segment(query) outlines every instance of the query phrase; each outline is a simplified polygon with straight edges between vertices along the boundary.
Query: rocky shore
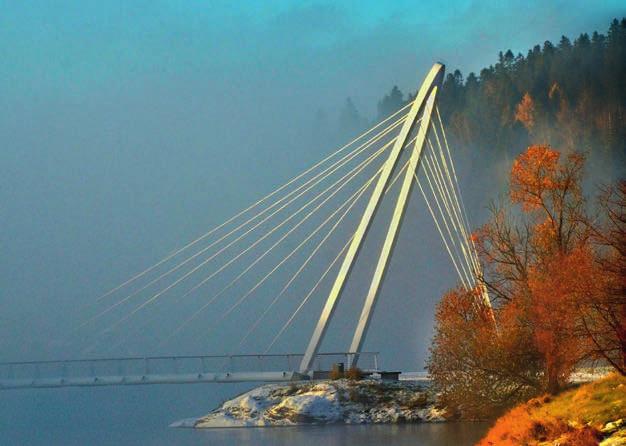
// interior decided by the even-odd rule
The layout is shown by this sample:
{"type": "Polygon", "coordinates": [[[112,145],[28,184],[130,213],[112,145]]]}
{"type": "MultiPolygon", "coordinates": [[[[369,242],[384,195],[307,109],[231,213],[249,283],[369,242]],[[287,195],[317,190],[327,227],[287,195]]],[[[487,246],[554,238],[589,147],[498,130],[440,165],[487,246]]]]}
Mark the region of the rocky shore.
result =
{"type": "Polygon", "coordinates": [[[373,380],[352,381],[341,379],[315,382],[305,381],[286,384],[269,384],[254,389],[227,401],[204,417],[183,420],[172,423],[171,427],[215,428],[230,427],[286,426],[302,424],[315,424],[344,423],[348,424],[438,422],[445,421],[445,410],[437,405],[436,396],[427,384],[408,381],[398,381],[388,382],[373,380]]]}

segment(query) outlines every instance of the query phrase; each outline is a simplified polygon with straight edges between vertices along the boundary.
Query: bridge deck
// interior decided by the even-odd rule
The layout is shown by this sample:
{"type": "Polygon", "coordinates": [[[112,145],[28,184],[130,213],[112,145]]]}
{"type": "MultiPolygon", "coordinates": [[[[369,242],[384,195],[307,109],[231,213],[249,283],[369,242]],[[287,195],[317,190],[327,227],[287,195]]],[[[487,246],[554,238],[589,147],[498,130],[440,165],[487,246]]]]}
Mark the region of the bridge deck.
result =
{"type": "MultiPolygon", "coordinates": [[[[300,374],[295,371],[303,354],[283,354],[279,355],[182,356],[170,356],[131,358],[109,358],[51,361],[10,362],[0,363],[0,389],[46,388],[55,387],[166,384],[217,383],[252,382],[287,382],[296,380],[309,379],[308,375],[300,374]]],[[[339,362],[348,363],[351,353],[323,353],[316,357],[316,370],[330,370],[333,364],[339,362]]],[[[377,370],[378,364],[377,353],[360,353],[370,360],[370,370],[377,370]]]]}
{"type": "Polygon", "coordinates": [[[284,382],[307,379],[307,375],[301,375],[295,372],[284,371],[282,372],[252,372],[177,374],[154,374],[144,375],[65,377],[61,377],[30,379],[6,379],[0,380],[0,389],[43,388],[124,385],[173,384],[210,383],[261,382],[284,382]]]}

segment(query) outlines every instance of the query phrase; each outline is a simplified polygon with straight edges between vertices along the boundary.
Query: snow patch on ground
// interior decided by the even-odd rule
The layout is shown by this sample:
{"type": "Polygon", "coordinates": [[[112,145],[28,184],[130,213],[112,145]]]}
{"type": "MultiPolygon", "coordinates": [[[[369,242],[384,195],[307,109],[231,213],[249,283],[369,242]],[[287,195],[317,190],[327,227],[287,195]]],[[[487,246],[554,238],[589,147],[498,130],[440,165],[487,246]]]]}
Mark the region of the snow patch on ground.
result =
{"type": "Polygon", "coordinates": [[[595,381],[604,377],[611,373],[613,369],[609,367],[597,367],[593,368],[589,367],[590,368],[579,368],[572,373],[570,377],[570,382],[575,383],[586,383],[590,382],[595,381]]]}
{"type": "Polygon", "coordinates": [[[345,423],[350,424],[415,422],[439,422],[447,420],[445,409],[437,406],[434,393],[427,384],[407,381],[397,382],[384,382],[372,380],[355,381],[337,380],[318,382],[295,382],[287,385],[279,384],[269,384],[253,389],[226,402],[222,406],[203,417],[195,419],[184,419],[171,424],[172,427],[217,428],[227,427],[282,426],[305,424],[345,423]]]}

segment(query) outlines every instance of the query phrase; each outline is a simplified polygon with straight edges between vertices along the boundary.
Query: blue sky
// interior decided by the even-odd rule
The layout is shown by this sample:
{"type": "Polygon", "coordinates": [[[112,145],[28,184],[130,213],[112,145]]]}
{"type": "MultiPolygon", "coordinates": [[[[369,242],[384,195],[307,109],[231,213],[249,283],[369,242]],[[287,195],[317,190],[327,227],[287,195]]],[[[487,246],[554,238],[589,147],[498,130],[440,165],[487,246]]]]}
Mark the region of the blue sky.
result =
{"type": "MultiPolygon", "coordinates": [[[[4,59],[0,69],[6,94],[71,93],[121,84],[201,77],[207,81],[223,82],[234,77],[243,84],[253,84],[272,80],[333,90],[338,89],[362,99],[363,107],[373,108],[367,100],[395,81],[406,89],[414,87],[415,73],[434,60],[443,60],[467,73],[492,62],[497,51],[511,47],[515,51],[525,51],[530,45],[548,39],[557,40],[562,33],[571,35],[584,30],[605,28],[609,18],[624,12],[623,2],[535,1],[485,2],[465,0],[461,1],[381,2],[373,1],[351,2],[199,2],[136,1],[132,2],[93,1],[78,2],[3,2],[0,18],[0,53],[4,59]]],[[[320,102],[330,99],[324,95],[320,102]]]]}
{"type": "MultiPolygon", "coordinates": [[[[86,1],[0,1],[0,204],[1,242],[0,267],[0,349],[7,358],[32,358],[57,354],[79,356],[81,349],[57,346],[68,328],[84,318],[80,305],[170,252],[288,178],[333,149],[305,150],[315,110],[324,109],[333,117],[349,95],[365,115],[373,117],[377,100],[396,83],[405,92],[415,89],[431,63],[439,60],[466,73],[494,62],[499,50],[525,51],[535,44],[597,30],[605,32],[611,18],[626,14],[623,1],[527,1],[495,2],[461,1],[244,2],[86,1]]],[[[415,279],[415,269],[399,266],[394,280],[423,302],[423,308],[391,297],[381,316],[387,323],[401,317],[394,328],[411,339],[400,347],[391,340],[367,345],[371,348],[408,350],[406,367],[417,368],[426,351],[436,297],[453,280],[451,268],[442,253],[429,253],[422,283],[415,279]]],[[[485,197],[469,196],[472,208],[482,209],[485,197]]],[[[434,231],[425,220],[410,229],[434,231]]],[[[398,254],[412,260],[411,250],[398,254]]]]}

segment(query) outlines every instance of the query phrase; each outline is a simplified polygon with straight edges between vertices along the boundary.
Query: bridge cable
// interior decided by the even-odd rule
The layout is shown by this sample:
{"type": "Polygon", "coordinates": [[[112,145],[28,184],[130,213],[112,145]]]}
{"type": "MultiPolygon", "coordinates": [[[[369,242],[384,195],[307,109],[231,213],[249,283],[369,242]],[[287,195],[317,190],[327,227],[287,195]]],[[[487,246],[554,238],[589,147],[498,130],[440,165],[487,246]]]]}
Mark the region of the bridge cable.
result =
{"type": "Polygon", "coordinates": [[[435,215],[431,205],[421,184],[415,172],[414,175],[414,179],[417,184],[424,199],[442,240],[459,278],[466,288],[468,288],[463,276],[460,271],[454,256],[451,251],[446,238],[441,228],[438,220],[435,215]]]}
{"type": "MultiPolygon", "coordinates": [[[[459,278],[466,288],[468,288],[468,284],[459,267],[457,260],[453,254],[447,239],[441,227],[440,223],[426,194],[417,176],[420,166],[423,161],[426,166],[423,170],[428,182],[432,195],[435,201],[444,224],[450,237],[450,242],[455,248],[454,239],[448,225],[437,197],[437,191],[433,186],[433,181],[430,180],[428,161],[423,153],[418,160],[416,166],[413,166],[410,157],[408,162],[411,163],[410,167],[413,171],[413,176],[417,184],[429,210],[431,216],[439,233],[445,248],[452,262],[456,272],[459,278]]],[[[407,144],[411,144],[415,139],[415,138],[410,142],[407,144]]],[[[463,273],[467,274],[465,269],[463,269],[463,273]]],[[[458,256],[458,251],[456,248],[455,251],[458,256]]]]}
{"type": "MultiPolygon", "coordinates": [[[[296,273],[283,288],[279,294],[270,305],[265,310],[264,315],[268,314],[267,313],[297,276],[312,257],[323,245],[356,203],[356,202],[365,190],[368,185],[371,184],[373,177],[362,186],[343,204],[338,208],[321,224],[309,236],[305,241],[301,242],[301,246],[304,244],[317,232],[352,199],[352,202],[334,224],[329,231],[319,243],[315,247],[314,251],[307,259],[296,273]]],[[[181,331],[184,325],[188,324],[193,319],[196,314],[194,314],[165,338],[160,341],[159,345],[163,344],[174,337],[177,333],[181,331]]],[[[125,340],[115,345],[117,346],[122,345],[125,340]]],[[[254,327],[248,331],[248,335],[253,331],[254,327]]],[[[176,300],[179,301],[185,296],[182,296],[176,300]]],[[[149,324],[146,324],[143,328],[145,329],[149,324]]],[[[294,251],[298,250],[299,246],[294,249],[294,251]]],[[[261,318],[256,321],[260,322],[261,318]]],[[[199,311],[203,309],[204,305],[199,311]]],[[[377,172],[379,173],[382,168],[377,172]]]]}
{"type": "MultiPolygon", "coordinates": [[[[248,267],[227,285],[216,294],[189,318],[178,327],[172,335],[168,339],[172,337],[182,329],[185,325],[196,317],[218,297],[229,288],[237,281],[275,247],[303,223],[315,212],[320,208],[363,170],[368,165],[365,165],[356,172],[348,179],[337,188],[315,208],[286,233],[260,256],[255,259],[248,267]]],[[[309,240],[333,217],[347,205],[350,201],[363,187],[363,186],[342,204],[323,222],[286,256],[267,274],[251,288],[224,314],[221,317],[217,323],[224,319],[268,278],[309,240]]],[[[380,172],[381,168],[374,177],[380,172]]]]}
{"type": "Polygon", "coordinates": [[[332,268],[341,257],[348,247],[357,232],[355,231],[330,264],[304,298],[285,324],[281,328],[278,333],[273,339],[269,345],[264,352],[266,355],[272,347],[285,330],[286,330],[299,312],[332,268]]]}
{"type": "MultiPolygon", "coordinates": [[[[338,168],[343,166],[384,137],[405,120],[405,117],[402,117],[387,128],[334,163],[321,172],[311,178],[297,188],[253,216],[249,218],[244,222],[203,249],[169,270],[159,276],[145,286],[134,292],[133,296],[162,278],[177,270],[184,265],[220,242],[224,240],[246,225],[275,207],[294,194],[314,181],[319,179],[321,181],[337,171],[338,168]]],[[[315,181],[315,185],[319,183],[319,181],[315,181]]]]}
{"type": "MultiPolygon", "coordinates": [[[[469,240],[468,231],[463,220],[460,218],[460,209],[458,205],[459,201],[457,197],[456,191],[449,175],[445,176],[443,172],[448,168],[445,164],[445,158],[442,159],[441,163],[438,162],[436,150],[431,141],[428,141],[432,152],[432,156],[435,158],[434,162],[437,178],[445,193],[443,197],[446,203],[447,210],[451,212],[450,217],[452,222],[458,233],[460,243],[460,247],[474,279],[477,277],[476,265],[472,250],[469,245],[469,240]]],[[[443,150],[439,143],[440,155],[443,155],[443,150]]]]}
{"type": "MultiPolygon", "coordinates": [[[[350,176],[346,182],[341,185],[339,189],[332,193],[331,197],[342,188],[346,184],[352,180],[359,173],[376,158],[386,150],[394,141],[390,141],[356,167],[323,191],[315,197],[307,202],[302,208],[296,212],[299,212],[314,202],[320,197],[349,176],[350,176]]],[[[186,295],[194,291],[212,277],[209,276],[184,294],[186,295]]],[[[279,227],[286,222],[284,220],[278,227],[279,227]]],[[[238,280],[239,276],[234,280],[238,280]]],[[[292,215],[290,218],[296,215],[292,215]]]]}
{"type": "MultiPolygon", "coordinates": [[[[315,247],[299,268],[291,277],[261,315],[255,321],[238,344],[238,349],[242,346],[248,338],[255,330],[271,309],[283,295],[285,292],[323,245],[348,213],[358,201],[363,194],[371,184],[378,176],[382,170],[382,166],[377,173],[364,184],[358,192],[358,196],[355,197],[350,205],[339,218],[327,234],[315,247]]],[[[407,161],[401,170],[397,174],[390,183],[384,193],[385,194],[391,189],[397,180],[406,169],[408,165],[409,161],[407,161]]]]}
{"type": "MultiPolygon", "coordinates": [[[[267,217],[254,227],[224,247],[215,254],[202,262],[191,270],[135,308],[121,319],[103,330],[104,333],[127,320],[139,311],[157,299],[162,295],[187,278],[215,257],[269,218],[267,217]]],[[[229,265],[285,224],[329,190],[335,186],[353,171],[351,171],[327,188],[312,201],[308,202],[294,213],[293,213],[270,231],[264,235],[250,246],[229,261],[209,277],[213,277],[229,265]]],[[[367,165],[377,157],[393,143],[392,140],[360,164],[353,170],[357,169],[363,165],[367,165]]],[[[284,205],[272,214],[273,215],[281,210],[291,202],[303,194],[305,192],[301,192],[296,198],[294,198],[288,203],[284,205]]]]}
{"type": "Polygon", "coordinates": [[[463,245],[467,250],[468,255],[471,260],[475,277],[478,277],[479,273],[479,268],[475,252],[470,246],[469,227],[466,216],[463,216],[460,204],[459,195],[461,196],[458,184],[455,185],[452,180],[442,145],[435,125],[433,125],[433,130],[437,144],[439,148],[439,153],[445,176],[449,196],[455,198],[452,204],[455,215],[463,236],[463,245]]]}
{"type": "Polygon", "coordinates": [[[287,182],[236,214],[217,226],[180,248],[176,250],[148,268],[133,276],[121,284],[98,297],[95,301],[98,302],[147,274],[172,258],[191,247],[244,214],[253,209],[293,183],[308,174],[327,161],[331,159],[393,118],[410,106],[412,104],[408,103],[386,118],[323,159],[291,179],[287,182]]]}
{"type": "MultiPolygon", "coordinates": [[[[378,135],[367,142],[368,146],[361,146],[354,151],[343,158],[298,188],[258,214],[252,217],[242,224],[176,266],[167,271],[134,292],[88,319],[75,328],[72,332],[73,333],[93,321],[106,314],[118,306],[124,303],[161,279],[174,272],[218,243],[222,241],[247,224],[274,207],[298,191],[304,186],[308,186],[305,190],[292,199],[241,235],[236,239],[221,249],[215,254],[200,264],[203,265],[214,258],[236,242],[240,240],[263,223],[300,197],[322,181],[334,173],[365,150],[370,146],[382,138],[401,123],[406,118],[403,117],[378,135]],[[313,184],[309,185],[312,180],[315,180],[313,184]]],[[[388,142],[384,147],[388,147],[393,141],[388,142]]]]}
{"type": "Polygon", "coordinates": [[[463,213],[467,226],[470,227],[469,220],[467,216],[466,208],[464,203],[462,194],[460,192],[459,181],[456,172],[454,160],[451,154],[442,120],[439,111],[438,107],[436,107],[436,112],[438,120],[438,123],[440,127],[445,145],[446,149],[447,155],[450,161],[451,168],[457,189],[459,195],[463,213]]]}
{"type": "MultiPolygon", "coordinates": [[[[444,234],[434,213],[430,203],[418,178],[415,174],[414,179],[418,186],[426,203],[431,215],[450,258],[453,264],[459,278],[465,290],[469,291],[475,288],[475,282],[471,282],[468,284],[467,280],[469,280],[466,270],[464,269],[460,258],[456,260],[448,244],[447,239],[444,234]],[[457,264],[457,260],[461,265],[461,271],[457,264]],[[461,272],[465,273],[465,277],[461,272]]],[[[450,243],[454,243],[453,238],[450,243]]],[[[475,301],[472,305],[476,306],[475,301]]],[[[434,196],[434,191],[431,189],[434,196]]]]}
{"type": "MultiPolygon", "coordinates": [[[[228,316],[243,300],[248,297],[250,293],[256,289],[268,276],[266,276],[246,293],[239,301],[237,301],[235,305],[229,309],[225,316],[228,316]]],[[[400,170],[392,182],[388,186],[387,190],[392,186],[399,177],[408,163],[408,161],[404,167],[400,170]]],[[[368,183],[369,184],[375,178],[379,175],[382,170],[382,165],[381,167],[368,183]]],[[[280,262],[278,266],[282,265],[282,263],[290,257],[293,251],[287,257],[280,262]]],[[[274,273],[274,270],[270,271],[274,273]]]]}
{"type": "MultiPolygon", "coordinates": [[[[468,239],[468,246],[471,242],[471,248],[469,248],[473,258],[475,266],[476,277],[478,281],[478,286],[482,299],[482,304],[487,307],[497,331],[497,326],[488,294],[484,283],[482,282],[483,274],[474,239],[466,234],[466,238],[468,239]]],[[[460,201],[460,205],[457,203],[465,222],[466,228],[470,227],[466,209],[460,189],[453,158],[448,144],[444,126],[438,109],[437,108],[438,123],[441,131],[452,170],[454,179],[454,183],[457,189],[460,201]]]]}
{"type": "MultiPolygon", "coordinates": [[[[270,231],[272,232],[277,229],[309,205],[314,202],[325,193],[333,188],[333,187],[346,178],[351,175],[351,176],[333,195],[343,187],[348,182],[352,180],[355,176],[354,171],[358,174],[357,170],[360,172],[377,157],[393,143],[389,142],[386,146],[381,148],[378,152],[373,154],[369,158],[362,162],[329,187],[327,188],[321,193],[311,200],[288,219],[270,231]]],[[[181,296],[177,298],[176,302],[178,302],[186,296],[220,272],[225,267],[222,267],[198,284],[186,292],[181,296]]],[[[225,291],[239,279],[244,274],[242,273],[228,285],[224,288],[207,303],[203,308],[205,307],[225,291]]],[[[153,318],[143,325],[141,331],[143,331],[155,319],[153,318]]],[[[261,257],[262,257],[275,247],[277,243],[275,243],[274,246],[264,253],[261,257]]],[[[244,253],[240,253],[236,258],[231,260],[229,264],[237,258],[241,256],[244,253]]],[[[247,271],[258,261],[256,261],[243,272],[247,271]]],[[[123,341],[116,344],[116,346],[123,344],[123,341]]],[[[103,331],[105,332],[112,327],[109,327],[103,331]]],[[[288,232],[293,232],[294,228],[288,232]]],[[[256,244],[262,240],[257,240],[256,244]]],[[[263,238],[267,237],[267,233],[263,238]]],[[[251,247],[246,250],[247,252],[251,247]]],[[[319,209],[319,205],[316,209],[319,209]]],[[[259,261],[262,258],[258,258],[259,261]]],[[[285,238],[284,236],[281,240],[285,238]]]]}
{"type": "MultiPolygon", "coordinates": [[[[437,193],[437,184],[433,185],[435,182],[434,177],[434,173],[426,156],[422,158],[424,166],[423,171],[430,189],[440,216],[443,223],[456,256],[460,259],[460,255],[453,235],[446,218],[440,202],[439,196],[437,193]]],[[[463,281],[468,290],[470,287],[471,281],[463,263],[460,262],[461,269],[466,277],[467,281],[463,281]]]]}
{"type": "MultiPolygon", "coordinates": [[[[323,273],[298,306],[278,332],[264,352],[266,354],[268,353],[280,337],[291,324],[299,312],[306,304],[323,280],[343,254],[344,253],[355,236],[357,230],[355,230],[344,246],[323,273]]],[[[409,167],[410,160],[407,161],[398,173],[398,174],[394,180],[400,177],[403,171],[404,171],[409,167]]],[[[395,181],[392,181],[384,192],[385,195],[388,192],[395,181]]],[[[417,137],[406,143],[407,146],[413,142],[417,137]]]]}
{"type": "Polygon", "coordinates": [[[433,147],[429,138],[428,141],[428,145],[430,146],[432,153],[426,153],[425,161],[430,163],[432,167],[433,178],[448,216],[450,224],[455,231],[457,248],[465,262],[465,267],[469,276],[469,283],[473,285],[475,275],[472,273],[473,267],[463,242],[463,231],[459,226],[459,224],[455,216],[454,210],[447,186],[443,178],[440,167],[435,156],[433,154],[435,149],[433,147]]]}
{"type": "MultiPolygon", "coordinates": [[[[417,175],[422,160],[420,158],[416,167],[411,164],[411,168],[413,171],[413,176],[414,180],[417,184],[419,189],[437,229],[441,239],[452,262],[456,272],[459,278],[467,289],[467,285],[459,267],[456,259],[451,250],[447,239],[436,216],[432,206],[417,175]]],[[[429,180],[431,192],[436,199],[435,192],[429,180]]],[[[425,176],[426,172],[424,172],[425,176]]],[[[441,211],[440,206],[439,209],[441,211]]]]}
{"type": "MultiPolygon", "coordinates": [[[[438,108],[436,109],[439,127],[440,127],[444,142],[448,159],[450,160],[450,164],[453,175],[454,181],[460,201],[461,214],[463,215],[465,222],[467,228],[471,228],[462,194],[461,193],[458,179],[453,158],[451,154],[442,120],[438,108]]],[[[473,237],[469,237],[473,249],[472,249],[474,256],[479,277],[482,277],[481,267],[473,237]]]]}

